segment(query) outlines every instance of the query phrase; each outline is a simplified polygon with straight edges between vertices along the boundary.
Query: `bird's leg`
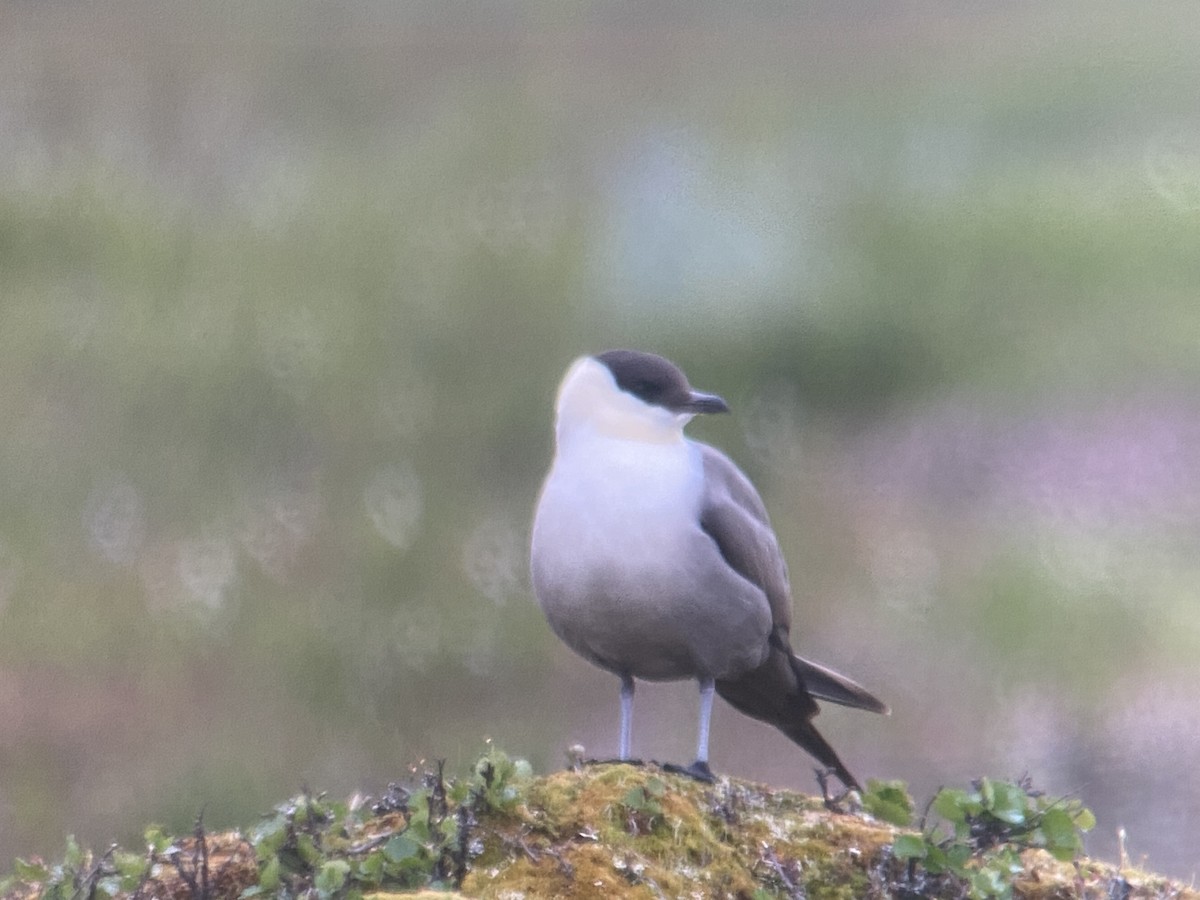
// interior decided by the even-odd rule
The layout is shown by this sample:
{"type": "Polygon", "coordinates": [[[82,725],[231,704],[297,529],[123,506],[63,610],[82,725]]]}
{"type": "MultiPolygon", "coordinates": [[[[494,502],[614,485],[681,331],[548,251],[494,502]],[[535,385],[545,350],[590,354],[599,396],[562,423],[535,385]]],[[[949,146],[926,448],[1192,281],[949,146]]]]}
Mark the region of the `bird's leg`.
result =
{"type": "Polygon", "coordinates": [[[704,780],[714,780],[708,764],[708,749],[712,708],[715,685],[714,679],[710,677],[703,677],[699,681],[700,695],[697,752],[696,760],[689,769],[689,773],[704,780]]]}
{"type": "Polygon", "coordinates": [[[645,765],[641,759],[631,759],[630,755],[633,700],[634,696],[635,684],[632,676],[624,675],[621,678],[620,701],[620,729],[618,754],[615,759],[590,759],[585,761],[588,765],[595,764],[609,765],[616,763],[622,763],[638,766],[645,765]]]}
{"type": "Polygon", "coordinates": [[[700,695],[697,754],[696,762],[707,764],[711,716],[715,684],[713,678],[702,678],[699,683],[700,695]]]}
{"type": "Polygon", "coordinates": [[[630,676],[626,675],[622,677],[620,696],[620,729],[618,758],[623,761],[629,760],[630,753],[633,702],[635,686],[634,679],[630,676]]]}
{"type": "Polygon", "coordinates": [[[708,765],[708,747],[712,707],[715,683],[711,677],[702,677],[699,682],[700,692],[700,701],[697,752],[697,758],[692,764],[686,767],[671,763],[661,764],[664,771],[687,776],[706,783],[712,783],[716,780],[708,765]]]}

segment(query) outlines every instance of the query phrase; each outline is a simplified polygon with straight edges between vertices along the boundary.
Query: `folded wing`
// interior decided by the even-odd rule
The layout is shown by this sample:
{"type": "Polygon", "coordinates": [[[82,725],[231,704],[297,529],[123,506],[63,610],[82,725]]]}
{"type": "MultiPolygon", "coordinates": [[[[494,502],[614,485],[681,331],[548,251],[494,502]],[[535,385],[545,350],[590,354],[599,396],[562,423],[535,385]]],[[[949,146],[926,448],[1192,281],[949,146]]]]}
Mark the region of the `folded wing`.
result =
{"type": "Polygon", "coordinates": [[[717,693],[743,713],[773,725],[835,772],[848,787],[858,788],[858,783],[810,721],[820,712],[815,698],[885,714],[889,708],[854,681],[826,667],[797,657],[790,647],[791,599],[787,568],[761,499],[749,480],[723,453],[701,444],[707,488],[701,512],[701,527],[715,543],[728,566],[765,592],[774,618],[768,657],[758,668],[716,683],[717,693]]]}

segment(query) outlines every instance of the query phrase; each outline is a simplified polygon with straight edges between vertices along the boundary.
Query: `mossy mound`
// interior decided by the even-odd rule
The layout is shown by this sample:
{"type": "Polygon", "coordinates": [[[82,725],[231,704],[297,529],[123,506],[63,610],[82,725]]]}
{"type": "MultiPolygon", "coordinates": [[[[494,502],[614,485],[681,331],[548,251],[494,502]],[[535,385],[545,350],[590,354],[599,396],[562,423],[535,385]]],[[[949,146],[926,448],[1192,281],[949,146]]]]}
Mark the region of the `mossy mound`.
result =
{"type": "Polygon", "coordinates": [[[173,839],[151,828],[145,855],[113,848],[99,857],[70,842],[64,862],[20,861],[2,889],[4,900],[151,900],[248,900],[255,897],[304,897],[313,900],[384,900],[398,896],[517,898],[581,897],[824,898],[1009,896],[1037,900],[1102,897],[1200,899],[1200,893],[1157,876],[1082,859],[1065,862],[1038,848],[1012,851],[1016,862],[997,893],[985,893],[958,873],[932,873],[896,854],[896,837],[914,833],[868,816],[851,799],[841,804],[725,777],[710,785],[651,766],[593,765],[534,779],[526,767],[494,751],[479,762],[471,779],[449,780],[432,771],[412,790],[392,785],[380,799],[362,798],[343,806],[306,795],[291,800],[249,832],[207,833],[199,822],[191,835],[173,839]]]}
{"type": "Polygon", "coordinates": [[[809,897],[856,897],[869,891],[871,877],[866,863],[891,841],[895,829],[854,816],[833,814],[814,798],[725,779],[712,786],[650,768],[616,765],[559,773],[530,782],[521,803],[480,820],[491,833],[484,838],[486,849],[462,884],[465,893],[483,897],[522,896],[749,897],[759,891],[793,893],[804,883],[809,897]]]}
{"type": "MultiPolygon", "coordinates": [[[[924,897],[972,897],[970,885],[952,877],[913,879],[910,867],[891,853],[896,835],[907,832],[857,811],[831,809],[819,798],[734,779],[721,779],[712,786],[653,768],[613,765],[561,772],[529,782],[518,804],[482,817],[486,848],[460,887],[466,895],[493,898],[594,897],[805,898],[924,897]]],[[[1012,875],[1011,896],[1033,900],[1061,900],[1090,897],[1155,898],[1200,898],[1200,893],[1158,876],[1088,860],[1062,862],[1043,850],[1030,849],[1019,855],[1024,868],[1012,875]]]]}

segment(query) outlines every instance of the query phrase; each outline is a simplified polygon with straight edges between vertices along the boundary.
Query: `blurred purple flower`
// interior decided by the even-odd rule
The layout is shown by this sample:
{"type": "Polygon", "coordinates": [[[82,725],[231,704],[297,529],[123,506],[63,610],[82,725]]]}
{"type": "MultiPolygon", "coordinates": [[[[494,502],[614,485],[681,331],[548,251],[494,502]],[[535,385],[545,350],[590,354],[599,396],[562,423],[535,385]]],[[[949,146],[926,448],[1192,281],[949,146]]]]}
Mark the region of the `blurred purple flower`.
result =
{"type": "Polygon", "coordinates": [[[991,412],[979,402],[949,401],[906,418],[887,421],[862,436],[852,457],[855,481],[866,491],[906,503],[919,502],[951,510],[969,506],[980,514],[990,512],[1010,521],[1034,521],[1060,528],[1193,528],[1200,523],[1200,403],[1175,396],[1146,395],[1091,409],[1079,407],[1042,412],[1023,418],[991,412]]]}

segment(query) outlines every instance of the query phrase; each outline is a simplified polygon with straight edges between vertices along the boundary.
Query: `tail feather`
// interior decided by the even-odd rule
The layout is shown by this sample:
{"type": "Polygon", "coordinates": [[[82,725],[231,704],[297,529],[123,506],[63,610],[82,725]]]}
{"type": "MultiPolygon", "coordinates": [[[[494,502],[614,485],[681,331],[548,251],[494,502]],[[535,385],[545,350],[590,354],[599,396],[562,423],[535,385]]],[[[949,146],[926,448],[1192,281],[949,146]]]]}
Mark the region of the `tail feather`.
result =
{"type": "Polygon", "coordinates": [[[857,780],[840,759],[832,747],[816,729],[811,720],[803,719],[795,719],[776,724],[782,732],[825,766],[833,771],[846,787],[861,792],[862,788],[857,780]]]}
{"type": "Polygon", "coordinates": [[[811,721],[820,711],[815,698],[882,713],[888,712],[888,707],[856,683],[826,668],[796,657],[783,642],[773,646],[767,660],[756,669],[732,679],[718,680],[715,689],[728,702],[743,713],[774,726],[837,775],[848,788],[861,790],[859,783],[811,721]]]}
{"type": "Polygon", "coordinates": [[[890,708],[857,683],[843,675],[821,665],[790,654],[790,661],[798,679],[813,697],[846,706],[889,715],[890,708]]]}

